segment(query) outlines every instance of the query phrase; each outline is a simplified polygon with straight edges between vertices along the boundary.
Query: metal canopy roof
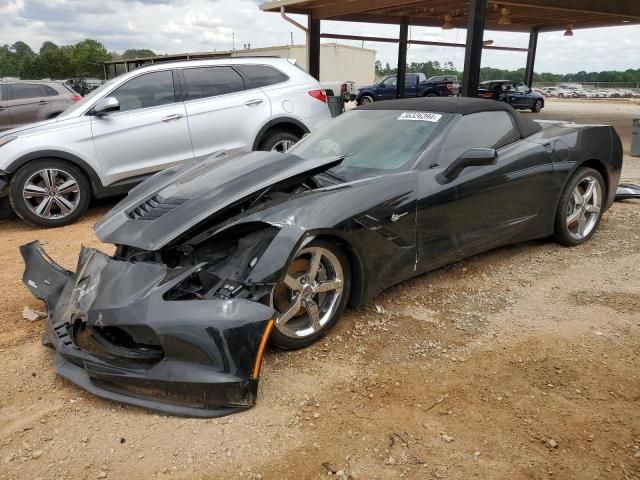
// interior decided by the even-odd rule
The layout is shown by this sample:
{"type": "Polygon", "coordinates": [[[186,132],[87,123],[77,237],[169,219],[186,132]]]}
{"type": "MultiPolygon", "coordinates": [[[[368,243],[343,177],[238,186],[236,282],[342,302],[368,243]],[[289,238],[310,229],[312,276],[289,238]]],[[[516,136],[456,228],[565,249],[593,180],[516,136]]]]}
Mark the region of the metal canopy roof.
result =
{"type": "MultiPolygon", "coordinates": [[[[570,26],[574,28],[609,27],[640,23],[640,0],[488,0],[485,28],[489,30],[517,31],[528,32],[535,26],[540,31],[564,30],[570,26]],[[498,23],[503,13],[503,9],[508,9],[510,24],[498,23]]],[[[260,7],[265,11],[280,11],[281,7],[285,7],[286,12],[311,15],[313,19],[399,24],[402,17],[409,18],[410,25],[442,27],[446,14],[451,17],[450,23],[456,28],[467,28],[469,1],[464,0],[275,0],[270,2],[266,2],[260,7]]]]}

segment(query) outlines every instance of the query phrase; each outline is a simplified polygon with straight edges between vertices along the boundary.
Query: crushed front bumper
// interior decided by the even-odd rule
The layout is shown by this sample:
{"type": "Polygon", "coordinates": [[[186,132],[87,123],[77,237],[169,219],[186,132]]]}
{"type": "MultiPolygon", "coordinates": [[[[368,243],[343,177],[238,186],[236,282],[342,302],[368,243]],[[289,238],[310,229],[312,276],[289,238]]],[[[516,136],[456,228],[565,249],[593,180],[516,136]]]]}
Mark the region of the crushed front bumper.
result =
{"type": "Polygon", "coordinates": [[[116,260],[96,250],[82,248],[76,274],[65,270],[50,259],[37,241],[20,247],[25,263],[23,281],[35,297],[44,301],[48,308],[48,331],[42,343],[54,349],[54,369],[57,374],[100,397],[175,415],[195,417],[218,417],[253,406],[256,400],[261,354],[272,324],[273,308],[244,299],[168,301],[162,295],[200,267],[171,269],[163,265],[145,262],[136,263],[116,260]]]}

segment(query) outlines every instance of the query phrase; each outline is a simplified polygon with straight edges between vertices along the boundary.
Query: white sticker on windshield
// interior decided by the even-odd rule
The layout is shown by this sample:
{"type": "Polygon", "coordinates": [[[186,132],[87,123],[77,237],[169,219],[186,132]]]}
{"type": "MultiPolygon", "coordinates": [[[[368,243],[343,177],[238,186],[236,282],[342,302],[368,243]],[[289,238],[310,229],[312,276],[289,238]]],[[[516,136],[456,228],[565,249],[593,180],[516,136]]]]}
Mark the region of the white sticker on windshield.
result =
{"type": "Polygon", "coordinates": [[[435,113],[427,112],[423,112],[415,111],[413,112],[406,112],[401,114],[398,118],[398,120],[412,120],[417,121],[438,122],[443,115],[435,113]]]}

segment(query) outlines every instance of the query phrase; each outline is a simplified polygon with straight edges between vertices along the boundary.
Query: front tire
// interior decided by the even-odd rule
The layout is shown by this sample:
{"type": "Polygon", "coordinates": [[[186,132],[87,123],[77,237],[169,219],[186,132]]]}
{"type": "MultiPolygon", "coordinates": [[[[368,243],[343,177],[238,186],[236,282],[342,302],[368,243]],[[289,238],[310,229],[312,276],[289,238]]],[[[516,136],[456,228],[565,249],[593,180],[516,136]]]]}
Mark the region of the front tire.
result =
{"type": "Polygon", "coordinates": [[[591,168],[579,168],[568,181],[560,198],[556,214],[554,234],[555,241],[565,246],[576,246],[586,242],[593,236],[601,219],[605,203],[605,183],[600,173],[591,168]]]}
{"type": "Polygon", "coordinates": [[[11,180],[9,193],[10,203],[15,213],[24,221],[36,226],[48,228],[64,226],[75,222],[87,209],[90,201],[91,191],[88,180],[82,171],[74,165],[64,161],[55,159],[42,159],[30,163],[18,170],[11,180]]]}
{"type": "Polygon", "coordinates": [[[542,101],[541,99],[537,99],[534,104],[531,110],[534,113],[539,113],[542,109],[542,101]]]}
{"type": "Polygon", "coordinates": [[[258,149],[264,151],[271,151],[285,153],[300,140],[299,136],[290,132],[281,130],[277,130],[268,134],[267,134],[260,144],[258,149]]]}
{"type": "Polygon", "coordinates": [[[360,105],[365,105],[374,103],[374,101],[375,101],[373,97],[369,95],[364,95],[360,100],[358,103],[360,105]]]}
{"type": "Polygon", "coordinates": [[[346,307],[349,297],[351,285],[351,271],[349,262],[342,249],[333,243],[325,241],[314,241],[300,249],[289,266],[284,280],[275,286],[270,297],[270,304],[278,313],[270,339],[271,344],[282,349],[300,349],[313,343],[323,336],[336,324],[346,307]]]}

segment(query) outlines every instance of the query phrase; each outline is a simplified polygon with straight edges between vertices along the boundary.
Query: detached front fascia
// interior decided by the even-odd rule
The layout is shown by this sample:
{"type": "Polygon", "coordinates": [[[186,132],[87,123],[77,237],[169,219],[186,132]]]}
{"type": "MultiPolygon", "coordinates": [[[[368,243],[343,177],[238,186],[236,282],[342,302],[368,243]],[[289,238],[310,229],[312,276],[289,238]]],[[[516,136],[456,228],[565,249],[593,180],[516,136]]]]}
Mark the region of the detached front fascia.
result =
{"type": "Polygon", "coordinates": [[[54,369],[57,374],[100,397],[176,415],[195,417],[216,417],[254,406],[256,398],[262,349],[274,317],[274,310],[260,303],[240,298],[167,301],[163,295],[199,269],[201,265],[184,268],[170,268],[158,263],[120,261],[92,249],[82,248],[76,273],[65,270],[50,259],[37,241],[20,247],[26,265],[23,281],[35,297],[45,301],[49,310],[48,331],[43,342],[54,349],[54,369]]]}

